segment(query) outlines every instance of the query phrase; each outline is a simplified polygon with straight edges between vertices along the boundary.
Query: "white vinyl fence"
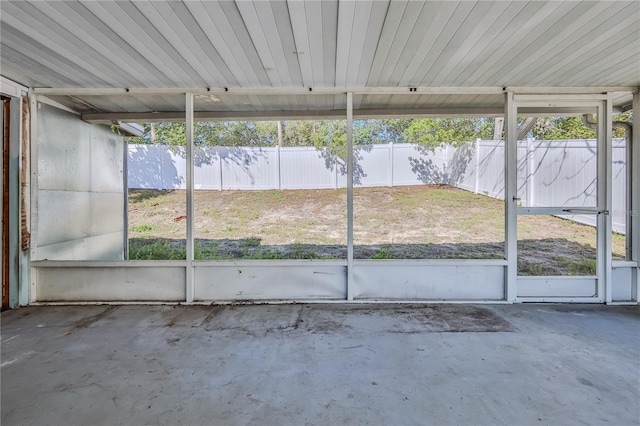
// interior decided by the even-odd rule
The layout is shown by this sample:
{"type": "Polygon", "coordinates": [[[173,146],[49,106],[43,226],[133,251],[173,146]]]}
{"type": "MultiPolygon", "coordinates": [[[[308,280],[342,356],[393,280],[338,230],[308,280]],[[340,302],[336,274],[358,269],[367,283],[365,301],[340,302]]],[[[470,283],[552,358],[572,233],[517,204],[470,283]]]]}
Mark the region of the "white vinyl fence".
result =
{"type": "MultiPolygon", "coordinates": [[[[480,194],[502,199],[504,192],[504,147],[502,141],[483,141],[479,140],[456,147],[448,146],[434,149],[408,144],[383,144],[354,147],[354,185],[364,187],[428,184],[448,184],[480,194]]],[[[195,189],[238,190],[344,188],[347,184],[345,163],[342,159],[312,147],[201,147],[194,150],[195,171],[194,175],[195,189]]],[[[518,196],[523,206],[538,207],[548,206],[591,207],[596,205],[596,140],[530,141],[518,143],[518,196]]],[[[129,145],[128,162],[128,188],[163,189],[185,189],[185,148],[160,145],[129,145]]],[[[616,232],[625,233],[625,139],[615,139],[613,147],[613,227],[616,232]]],[[[595,217],[574,215],[571,219],[593,225],[595,217]]]]}

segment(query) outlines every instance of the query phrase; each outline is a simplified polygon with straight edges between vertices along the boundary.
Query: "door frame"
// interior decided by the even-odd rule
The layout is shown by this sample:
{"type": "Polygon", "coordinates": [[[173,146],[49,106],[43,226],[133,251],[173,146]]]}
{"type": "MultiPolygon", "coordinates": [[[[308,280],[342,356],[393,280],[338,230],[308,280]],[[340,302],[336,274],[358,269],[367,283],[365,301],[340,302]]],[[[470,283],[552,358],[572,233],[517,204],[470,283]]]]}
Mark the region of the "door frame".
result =
{"type": "Polygon", "coordinates": [[[2,255],[0,271],[1,271],[2,288],[1,309],[3,310],[9,308],[10,304],[10,299],[9,295],[10,289],[10,248],[9,237],[10,233],[9,220],[9,189],[10,187],[9,182],[10,178],[9,171],[10,131],[11,105],[11,99],[2,95],[2,131],[3,135],[2,154],[2,198],[0,203],[0,207],[2,211],[2,226],[0,231],[1,241],[1,251],[2,255]]]}
{"type": "Polygon", "coordinates": [[[516,95],[508,93],[506,105],[507,139],[505,152],[506,176],[505,194],[507,274],[507,295],[510,300],[516,302],[571,302],[594,303],[611,302],[612,250],[612,226],[610,212],[612,208],[612,193],[611,189],[612,175],[611,157],[612,153],[612,108],[611,95],[516,95]],[[517,220],[519,215],[542,214],[567,214],[568,207],[548,207],[534,208],[518,206],[517,181],[517,117],[519,108],[526,108],[528,116],[532,110],[539,115],[554,115],[587,113],[595,108],[598,117],[597,128],[597,200],[596,207],[579,207],[580,213],[596,215],[597,246],[596,251],[596,276],[543,276],[537,277],[519,276],[517,272],[517,220]]]}

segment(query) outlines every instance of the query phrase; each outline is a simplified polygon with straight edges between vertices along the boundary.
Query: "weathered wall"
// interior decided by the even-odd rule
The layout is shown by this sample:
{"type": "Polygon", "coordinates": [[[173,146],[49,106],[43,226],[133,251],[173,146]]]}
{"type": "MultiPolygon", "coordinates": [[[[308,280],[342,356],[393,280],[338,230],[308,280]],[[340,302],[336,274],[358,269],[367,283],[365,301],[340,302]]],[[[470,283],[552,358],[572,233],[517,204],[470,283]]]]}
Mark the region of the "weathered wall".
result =
{"type": "Polygon", "coordinates": [[[123,137],[112,131],[109,127],[85,123],[77,116],[45,104],[39,104],[37,114],[38,127],[37,138],[38,163],[37,168],[38,199],[37,217],[36,260],[121,260],[124,255],[124,226],[123,137]]]}

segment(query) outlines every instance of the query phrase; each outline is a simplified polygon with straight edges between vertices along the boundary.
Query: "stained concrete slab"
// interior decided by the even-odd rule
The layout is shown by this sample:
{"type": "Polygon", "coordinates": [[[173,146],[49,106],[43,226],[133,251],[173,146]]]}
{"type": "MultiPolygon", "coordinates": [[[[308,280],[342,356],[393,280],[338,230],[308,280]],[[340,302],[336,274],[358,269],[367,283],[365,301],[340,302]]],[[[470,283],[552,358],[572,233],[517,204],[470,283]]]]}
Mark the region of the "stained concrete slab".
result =
{"type": "Polygon", "coordinates": [[[197,425],[258,424],[270,425],[333,424],[640,424],[640,308],[591,305],[544,305],[268,305],[252,306],[106,306],[31,307],[1,313],[1,425],[193,424],[197,425]]]}

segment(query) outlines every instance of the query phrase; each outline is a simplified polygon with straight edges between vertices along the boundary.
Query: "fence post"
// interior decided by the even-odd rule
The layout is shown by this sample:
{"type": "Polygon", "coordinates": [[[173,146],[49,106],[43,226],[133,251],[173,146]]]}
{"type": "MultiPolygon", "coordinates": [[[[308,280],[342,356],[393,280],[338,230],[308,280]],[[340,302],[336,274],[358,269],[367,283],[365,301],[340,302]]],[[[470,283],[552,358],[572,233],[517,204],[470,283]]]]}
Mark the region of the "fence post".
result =
{"type": "Polygon", "coordinates": [[[533,207],[534,202],[535,198],[534,194],[536,187],[535,183],[536,163],[536,159],[535,148],[532,143],[534,142],[532,138],[527,138],[526,155],[527,160],[526,175],[526,184],[527,198],[526,202],[527,207],[533,207]]]}
{"type": "Polygon", "coordinates": [[[393,187],[393,174],[394,170],[393,166],[394,156],[394,144],[392,140],[388,145],[389,151],[389,166],[388,164],[389,176],[388,180],[389,184],[388,183],[389,187],[393,187]]]}
{"type": "Polygon", "coordinates": [[[221,147],[217,147],[218,159],[218,178],[219,176],[218,190],[221,191],[223,190],[223,176],[222,155],[222,149],[221,147]]]}
{"type": "Polygon", "coordinates": [[[338,189],[338,156],[336,155],[335,154],[333,163],[334,171],[334,189],[338,189]]]}
{"type": "Polygon", "coordinates": [[[278,144],[275,148],[276,160],[275,158],[276,165],[275,163],[276,173],[276,189],[280,190],[281,188],[281,178],[280,151],[280,147],[278,144]]]}
{"type": "Polygon", "coordinates": [[[445,184],[448,185],[449,183],[449,175],[448,171],[449,169],[448,165],[449,149],[449,144],[446,144],[445,147],[443,169],[443,174],[441,184],[445,184]]]}
{"type": "Polygon", "coordinates": [[[479,168],[480,160],[480,138],[477,138],[475,142],[475,155],[475,190],[475,194],[479,194],[480,174],[479,168]]]}

